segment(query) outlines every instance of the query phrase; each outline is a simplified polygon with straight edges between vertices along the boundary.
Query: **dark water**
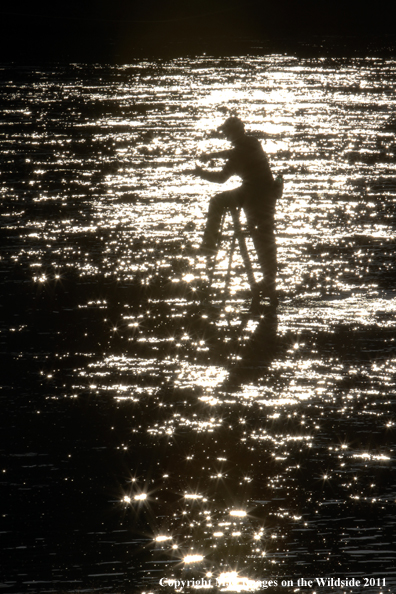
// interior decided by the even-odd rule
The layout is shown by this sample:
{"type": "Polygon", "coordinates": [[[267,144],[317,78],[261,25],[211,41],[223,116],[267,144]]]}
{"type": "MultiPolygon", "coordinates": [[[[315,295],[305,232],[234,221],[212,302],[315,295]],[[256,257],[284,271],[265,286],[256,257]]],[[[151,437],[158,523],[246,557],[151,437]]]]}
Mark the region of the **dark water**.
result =
{"type": "MultiPolygon", "coordinates": [[[[181,591],[195,591],[203,578],[209,591],[340,592],[393,592],[396,586],[394,443],[395,439],[395,199],[395,82],[396,62],[391,59],[300,59],[284,56],[219,59],[204,58],[135,63],[124,67],[73,65],[49,70],[2,68],[1,168],[2,244],[1,260],[2,456],[2,564],[4,592],[111,591],[142,594],[176,591],[159,580],[191,580],[181,591]],[[283,174],[286,188],[277,208],[278,284],[280,299],[277,309],[264,304],[259,314],[251,315],[247,278],[239,254],[235,253],[230,281],[226,287],[229,242],[223,242],[210,285],[204,259],[193,256],[203,231],[208,198],[217,188],[184,174],[200,153],[226,146],[212,131],[234,109],[267,149],[274,172],[283,174]],[[339,578],[349,583],[301,584],[300,579],[339,578]],[[267,589],[264,580],[277,580],[267,589]],[[221,576],[227,585],[215,586],[221,576]]],[[[224,223],[224,239],[233,236],[229,218],[224,223]]],[[[239,180],[231,179],[225,187],[235,187],[239,180]]]]}

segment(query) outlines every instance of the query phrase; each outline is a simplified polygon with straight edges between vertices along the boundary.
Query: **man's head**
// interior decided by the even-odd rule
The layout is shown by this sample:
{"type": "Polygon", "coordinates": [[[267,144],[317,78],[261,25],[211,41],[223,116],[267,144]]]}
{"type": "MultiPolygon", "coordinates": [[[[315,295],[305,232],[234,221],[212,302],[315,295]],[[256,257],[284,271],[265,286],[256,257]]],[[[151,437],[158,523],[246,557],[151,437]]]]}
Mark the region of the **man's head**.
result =
{"type": "Polygon", "coordinates": [[[228,140],[233,141],[244,135],[245,131],[243,122],[237,117],[233,116],[227,119],[217,130],[224,133],[228,140]]]}

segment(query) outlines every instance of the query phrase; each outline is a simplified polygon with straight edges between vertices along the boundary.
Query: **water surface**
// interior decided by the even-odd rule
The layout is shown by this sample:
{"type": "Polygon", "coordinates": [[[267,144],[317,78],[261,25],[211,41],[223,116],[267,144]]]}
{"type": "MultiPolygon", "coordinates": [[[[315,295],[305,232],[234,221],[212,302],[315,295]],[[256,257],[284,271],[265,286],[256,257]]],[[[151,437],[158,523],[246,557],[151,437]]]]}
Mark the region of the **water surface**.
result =
{"type": "MultiPolygon", "coordinates": [[[[209,591],[252,591],[261,580],[278,580],[272,591],[357,592],[354,586],[299,587],[298,578],[368,579],[363,592],[392,592],[395,586],[394,505],[394,397],[396,362],[395,325],[395,61],[391,59],[299,59],[287,56],[204,58],[138,62],[122,67],[75,65],[50,69],[2,69],[1,182],[3,319],[0,338],[4,366],[1,398],[7,417],[2,463],[4,502],[2,537],[5,563],[4,592],[47,592],[91,589],[139,593],[176,591],[159,580],[191,580],[183,592],[195,591],[194,581],[211,580],[209,591]],[[276,212],[280,302],[276,310],[265,304],[257,315],[250,312],[249,286],[239,253],[234,254],[230,283],[226,284],[232,219],[225,218],[222,244],[211,279],[204,260],[194,254],[202,236],[208,199],[218,188],[184,173],[202,152],[228,147],[213,131],[234,110],[263,144],[275,174],[282,173],[286,186],[276,212]],[[213,586],[221,575],[227,585],[213,586]]],[[[261,278],[249,243],[255,274],[261,278]]],[[[236,177],[223,187],[237,187],[236,177]]]]}

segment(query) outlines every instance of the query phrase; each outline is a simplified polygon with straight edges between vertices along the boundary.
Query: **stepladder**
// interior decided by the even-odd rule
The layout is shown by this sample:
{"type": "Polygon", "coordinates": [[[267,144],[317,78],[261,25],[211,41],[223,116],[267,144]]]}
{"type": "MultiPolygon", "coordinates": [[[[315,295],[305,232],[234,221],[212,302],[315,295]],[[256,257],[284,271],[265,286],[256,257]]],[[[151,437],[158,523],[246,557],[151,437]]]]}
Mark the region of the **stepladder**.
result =
{"type": "MultiPolygon", "coordinates": [[[[208,277],[209,281],[208,286],[210,288],[212,284],[215,272],[217,261],[217,254],[225,239],[223,230],[227,213],[231,214],[232,224],[231,244],[228,251],[228,265],[225,277],[223,295],[227,294],[231,278],[233,259],[236,247],[238,246],[242,261],[245,273],[250,287],[252,300],[251,307],[254,310],[259,307],[262,296],[269,296],[262,293],[263,281],[257,282],[256,280],[251,258],[246,241],[248,233],[243,226],[240,219],[241,209],[233,206],[227,208],[223,215],[221,226],[221,231],[217,246],[216,252],[208,258],[207,265],[208,277]]],[[[277,305],[277,299],[276,294],[270,296],[271,305],[277,305]]]]}

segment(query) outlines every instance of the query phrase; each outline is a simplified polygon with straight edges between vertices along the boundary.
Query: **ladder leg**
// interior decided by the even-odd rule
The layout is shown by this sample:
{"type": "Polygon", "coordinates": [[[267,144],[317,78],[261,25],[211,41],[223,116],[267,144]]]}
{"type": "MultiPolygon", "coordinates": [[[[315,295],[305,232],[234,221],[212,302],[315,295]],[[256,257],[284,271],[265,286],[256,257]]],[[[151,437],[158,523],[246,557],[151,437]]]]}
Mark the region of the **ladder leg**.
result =
{"type": "Polygon", "coordinates": [[[226,277],[225,288],[225,293],[227,290],[229,285],[231,274],[231,269],[233,256],[235,248],[236,239],[236,235],[234,231],[234,233],[232,239],[230,251],[229,256],[228,268],[226,277]]]}
{"type": "Polygon", "coordinates": [[[208,287],[210,290],[213,280],[214,272],[216,264],[218,250],[221,244],[223,227],[225,216],[225,210],[222,215],[219,232],[218,239],[216,247],[216,253],[212,256],[207,259],[208,282],[208,287]]]}
{"type": "Polygon", "coordinates": [[[234,225],[235,233],[237,237],[240,250],[244,264],[247,274],[249,283],[252,291],[256,288],[256,283],[253,271],[244,236],[242,230],[239,218],[239,213],[235,207],[231,207],[231,212],[233,220],[234,225]]]}

